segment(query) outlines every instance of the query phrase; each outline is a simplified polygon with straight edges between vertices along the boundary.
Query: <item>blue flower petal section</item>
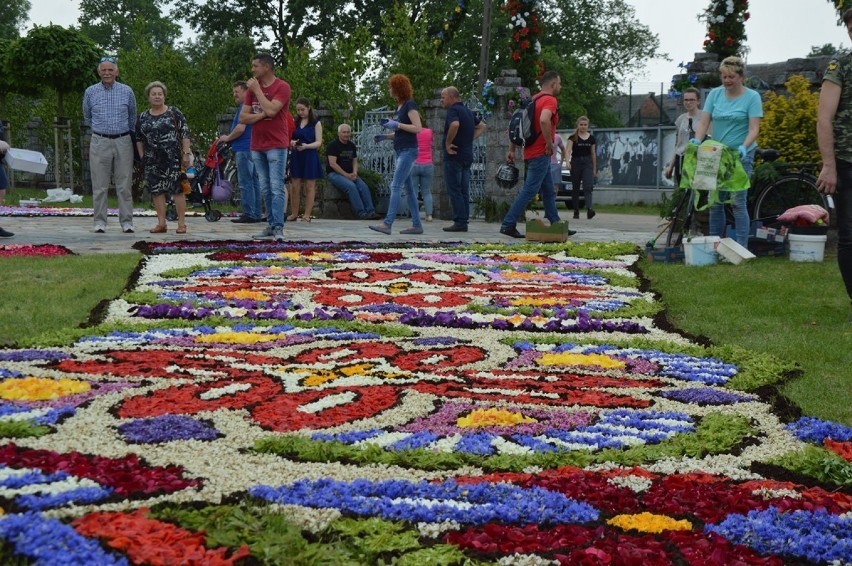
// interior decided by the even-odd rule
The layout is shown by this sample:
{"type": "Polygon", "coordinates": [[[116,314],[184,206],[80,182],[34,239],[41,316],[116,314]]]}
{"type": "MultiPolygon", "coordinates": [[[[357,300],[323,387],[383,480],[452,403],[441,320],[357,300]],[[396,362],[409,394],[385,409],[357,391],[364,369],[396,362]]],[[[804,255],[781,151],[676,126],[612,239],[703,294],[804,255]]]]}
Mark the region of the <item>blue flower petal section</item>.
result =
{"type": "Polygon", "coordinates": [[[761,554],[790,555],[807,559],[814,562],[827,562],[838,561],[842,564],[849,564],[852,560],[852,518],[847,516],[843,518],[823,510],[811,511],[800,510],[784,513],[772,506],[762,511],[753,511],[744,516],[739,514],[729,516],[718,525],[707,525],[704,531],[717,533],[734,543],[749,546],[761,554]]]}
{"type": "Polygon", "coordinates": [[[584,523],[598,520],[599,513],[594,507],[538,487],[526,489],[504,483],[459,484],[451,479],[442,483],[414,482],[394,480],[375,482],[364,480],[345,482],[329,479],[301,480],[285,487],[257,486],[248,490],[251,495],[271,502],[321,508],[336,508],[342,512],[365,516],[378,516],[391,520],[403,520],[413,522],[429,522],[454,521],[464,524],[480,525],[493,521],[509,524],[527,523],[530,517],[535,517],[538,524],[584,523]]]}

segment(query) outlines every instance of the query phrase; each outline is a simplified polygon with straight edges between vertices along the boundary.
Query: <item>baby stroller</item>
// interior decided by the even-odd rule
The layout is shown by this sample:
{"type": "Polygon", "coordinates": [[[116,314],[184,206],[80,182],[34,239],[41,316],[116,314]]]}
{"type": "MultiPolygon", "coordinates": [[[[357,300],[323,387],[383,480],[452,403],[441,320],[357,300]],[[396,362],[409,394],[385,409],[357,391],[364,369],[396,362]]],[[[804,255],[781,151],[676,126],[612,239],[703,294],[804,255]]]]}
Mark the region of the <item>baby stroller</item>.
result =
{"type": "MultiPolygon", "coordinates": [[[[216,222],[222,218],[222,213],[211,208],[211,202],[228,202],[231,198],[233,189],[228,181],[222,175],[223,163],[231,158],[232,151],[230,145],[226,142],[213,142],[208,151],[203,165],[190,180],[191,191],[186,198],[189,206],[203,206],[205,211],[204,218],[210,222],[216,222]]],[[[169,200],[167,211],[167,219],[172,213],[176,220],[176,213],[173,200],[169,200]]]]}

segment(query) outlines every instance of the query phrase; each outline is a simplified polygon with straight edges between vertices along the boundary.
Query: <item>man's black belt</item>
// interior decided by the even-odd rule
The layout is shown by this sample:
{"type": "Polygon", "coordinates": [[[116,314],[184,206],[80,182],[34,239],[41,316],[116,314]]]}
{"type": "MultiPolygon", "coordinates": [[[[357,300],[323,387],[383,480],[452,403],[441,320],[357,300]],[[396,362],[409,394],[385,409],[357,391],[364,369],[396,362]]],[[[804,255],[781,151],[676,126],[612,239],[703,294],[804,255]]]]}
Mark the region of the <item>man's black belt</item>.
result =
{"type": "Polygon", "coordinates": [[[126,132],[118,134],[105,134],[94,132],[93,133],[98,136],[110,139],[117,139],[126,136],[130,134],[130,132],[126,132]]]}

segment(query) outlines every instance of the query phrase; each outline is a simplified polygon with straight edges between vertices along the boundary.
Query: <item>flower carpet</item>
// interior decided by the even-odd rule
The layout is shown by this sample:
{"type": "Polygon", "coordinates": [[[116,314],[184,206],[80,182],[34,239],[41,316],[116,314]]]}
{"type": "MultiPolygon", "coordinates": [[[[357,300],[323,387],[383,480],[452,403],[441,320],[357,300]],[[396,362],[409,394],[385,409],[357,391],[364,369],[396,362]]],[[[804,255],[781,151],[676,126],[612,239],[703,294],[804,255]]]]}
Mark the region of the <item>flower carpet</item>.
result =
{"type": "Polygon", "coordinates": [[[673,329],[635,266],[638,250],[630,244],[432,244],[169,242],[150,245],[125,292],[98,313],[98,323],[0,353],[0,563],[69,564],[690,564],[849,564],[852,560],[852,428],[799,415],[770,401],[787,368],[744,351],[714,347],[673,329]]]}
{"type": "MultiPolygon", "coordinates": [[[[0,217],[89,217],[93,216],[93,209],[84,207],[54,206],[35,206],[31,207],[19,206],[10,206],[0,206],[0,217]]],[[[156,217],[156,213],[153,209],[133,208],[133,217],[156,217]]],[[[200,217],[204,216],[204,210],[193,210],[191,209],[186,211],[186,216],[191,217],[200,217]]],[[[108,208],[108,216],[113,217],[118,217],[120,211],[116,208],[108,208]]],[[[223,213],[223,216],[237,216],[233,213],[223,213]]]]}
{"type": "Polygon", "coordinates": [[[72,251],[64,246],[52,244],[0,244],[0,257],[18,257],[39,256],[52,257],[56,256],[73,255],[72,251]]]}

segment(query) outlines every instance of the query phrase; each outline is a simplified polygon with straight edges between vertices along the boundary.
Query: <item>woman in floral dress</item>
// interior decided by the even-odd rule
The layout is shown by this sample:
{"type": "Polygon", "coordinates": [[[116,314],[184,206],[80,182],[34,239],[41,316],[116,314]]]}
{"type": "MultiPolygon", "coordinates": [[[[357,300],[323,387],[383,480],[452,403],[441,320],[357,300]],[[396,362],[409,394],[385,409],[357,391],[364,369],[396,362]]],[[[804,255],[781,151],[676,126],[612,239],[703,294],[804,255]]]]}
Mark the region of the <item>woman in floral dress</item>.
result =
{"type": "Polygon", "coordinates": [[[143,159],[145,180],[151,193],[159,223],[149,232],[154,233],[163,233],[167,231],[166,218],[166,194],[173,194],[178,217],[178,227],[175,233],[186,234],[185,214],[186,210],[186,200],[182,188],[183,171],[191,164],[191,155],[188,125],[184,116],[179,109],[165,105],[165,99],[167,90],[164,84],[158,81],[146,85],[145,92],[151,107],[141,114],[137,123],[137,148],[143,159]]]}

